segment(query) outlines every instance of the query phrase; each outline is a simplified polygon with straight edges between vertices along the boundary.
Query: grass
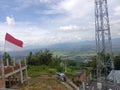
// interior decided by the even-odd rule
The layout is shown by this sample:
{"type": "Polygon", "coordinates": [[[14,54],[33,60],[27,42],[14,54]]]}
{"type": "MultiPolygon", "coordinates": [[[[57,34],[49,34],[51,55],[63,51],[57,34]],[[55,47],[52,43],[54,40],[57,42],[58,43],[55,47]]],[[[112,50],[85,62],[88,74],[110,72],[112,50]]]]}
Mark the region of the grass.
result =
{"type": "Polygon", "coordinates": [[[67,71],[66,73],[65,73],[67,77],[71,80],[72,80],[74,75],[75,75],[78,70],[77,70],[73,68],[69,68],[68,66],[67,71]]]}
{"type": "MultiPolygon", "coordinates": [[[[20,89],[18,90],[68,90],[67,88],[58,81],[56,80],[55,75],[57,71],[57,69],[55,68],[50,68],[47,66],[29,66],[28,69],[28,75],[32,78],[29,80],[29,84],[26,86],[23,84],[24,85],[20,85],[20,89]]],[[[67,72],[66,74],[71,80],[76,71],[75,69],[67,68],[67,72]]]]}
{"type": "Polygon", "coordinates": [[[46,66],[29,66],[28,68],[28,72],[29,76],[33,77],[36,76],[47,74],[52,74],[52,75],[56,73],[57,70],[53,68],[49,68],[46,66]]]}
{"type": "Polygon", "coordinates": [[[49,77],[43,77],[37,76],[39,77],[35,77],[30,80],[28,85],[25,87],[23,87],[19,90],[67,90],[67,88],[63,85],[61,84],[56,80],[52,77],[48,76],[49,77]]]}
{"type": "Polygon", "coordinates": [[[32,78],[29,80],[29,84],[27,86],[23,85],[20,85],[20,89],[18,90],[67,90],[67,88],[63,85],[61,84],[56,80],[54,75],[56,74],[56,69],[54,68],[50,68],[47,66],[29,66],[28,69],[28,75],[32,78]]]}

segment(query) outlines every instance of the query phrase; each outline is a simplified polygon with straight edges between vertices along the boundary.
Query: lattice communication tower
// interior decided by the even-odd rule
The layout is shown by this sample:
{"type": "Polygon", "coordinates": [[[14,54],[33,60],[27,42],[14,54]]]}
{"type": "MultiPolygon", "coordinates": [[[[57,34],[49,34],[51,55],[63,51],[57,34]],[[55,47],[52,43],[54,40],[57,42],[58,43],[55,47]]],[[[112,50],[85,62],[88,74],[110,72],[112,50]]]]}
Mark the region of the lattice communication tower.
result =
{"type": "Polygon", "coordinates": [[[107,0],[95,0],[95,32],[96,44],[97,60],[97,79],[100,79],[101,77],[106,78],[110,71],[113,70],[114,70],[114,66],[113,57],[112,48],[111,35],[110,30],[109,17],[108,13],[107,0]]]}

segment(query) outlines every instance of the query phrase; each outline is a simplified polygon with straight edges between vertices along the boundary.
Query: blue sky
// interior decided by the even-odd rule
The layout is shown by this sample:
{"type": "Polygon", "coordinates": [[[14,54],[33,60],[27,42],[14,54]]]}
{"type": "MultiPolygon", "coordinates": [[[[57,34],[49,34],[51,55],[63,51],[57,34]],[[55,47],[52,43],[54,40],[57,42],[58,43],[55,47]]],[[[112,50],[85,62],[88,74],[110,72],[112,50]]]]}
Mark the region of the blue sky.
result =
{"type": "MultiPolygon", "coordinates": [[[[72,42],[88,40],[94,40],[95,33],[94,26],[94,0],[0,0],[0,29],[1,31],[0,38],[1,47],[3,47],[4,39],[6,31],[15,37],[22,40],[24,43],[24,47],[39,45],[45,45],[58,43],[67,42],[72,42]]],[[[112,38],[119,38],[120,36],[120,0],[108,0],[110,21],[112,38]]]]}

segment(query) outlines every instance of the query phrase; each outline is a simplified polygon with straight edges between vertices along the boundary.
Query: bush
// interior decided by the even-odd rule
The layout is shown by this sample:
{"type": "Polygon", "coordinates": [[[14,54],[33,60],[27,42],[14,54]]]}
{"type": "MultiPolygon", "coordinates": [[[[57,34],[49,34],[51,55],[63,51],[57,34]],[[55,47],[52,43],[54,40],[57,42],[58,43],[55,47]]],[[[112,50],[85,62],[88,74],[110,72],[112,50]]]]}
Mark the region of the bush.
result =
{"type": "Polygon", "coordinates": [[[40,66],[40,69],[43,70],[47,71],[48,70],[48,66],[44,65],[40,66]]]}
{"type": "Polygon", "coordinates": [[[57,72],[64,72],[64,68],[62,67],[57,67],[57,72]]]}
{"type": "Polygon", "coordinates": [[[48,73],[53,74],[57,73],[56,72],[56,69],[48,69],[48,73]]]}

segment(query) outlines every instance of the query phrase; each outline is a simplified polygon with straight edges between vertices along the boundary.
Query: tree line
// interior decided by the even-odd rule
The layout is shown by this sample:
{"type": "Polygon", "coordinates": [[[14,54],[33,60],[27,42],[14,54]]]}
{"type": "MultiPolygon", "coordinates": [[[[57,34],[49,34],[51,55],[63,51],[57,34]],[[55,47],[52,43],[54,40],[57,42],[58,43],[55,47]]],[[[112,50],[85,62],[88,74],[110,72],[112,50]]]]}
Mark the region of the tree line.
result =
{"type": "Polygon", "coordinates": [[[51,52],[47,49],[43,50],[44,51],[40,50],[40,51],[33,54],[31,51],[27,57],[28,66],[29,65],[43,65],[55,67],[53,66],[59,66],[61,61],[61,58],[57,56],[53,56],[53,53],[51,52]]]}
{"type": "MultiPolygon", "coordinates": [[[[41,50],[35,53],[30,52],[26,58],[27,60],[28,65],[39,65],[37,66],[42,65],[51,66],[52,67],[56,67],[60,66],[60,63],[64,61],[59,57],[58,56],[54,56],[52,52],[49,51],[51,50],[46,49],[45,50],[41,50]]],[[[93,60],[89,62],[85,64],[86,63],[83,63],[79,66],[88,67],[93,67],[91,68],[96,69],[96,56],[93,56],[92,59],[93,60]]],[[[118,55],[113,58],[115,67],[115,70],[120,70],[120,55],[118,55]]],[[[3,59],[5,66],[7,62],[6,63],[6,59],[8,59],[10,65],[11,65],[11,61],[12,61],[11,57],[6,51],[3,55],[3,59]]],[[[76,67],[78,63],[76,63],[76,62],[72,60],[68,60],[68,61],[67,65],[70,66],[76,67]]],[[[107,61],[108,59],[109,61],[109,57],[110,57],[108,53],[106,56],[107,61]]]]}
{"type": "MultiPolygon", "coordinates": [[[[120,55],[116,55],[118,56],[114,56],[114,58],[113,58],[115,70],[120,70],[120,55]]],[[[94,69],[98,68],[96,66],[96,56],[93,56],[92,59],[93,60],[88,63],[88,66],[93,67],[93,69],[94,69]]],[[[107,60],[111,60],[109,59],[110,57],[108,54],[106,57],[107,60]]]]}

